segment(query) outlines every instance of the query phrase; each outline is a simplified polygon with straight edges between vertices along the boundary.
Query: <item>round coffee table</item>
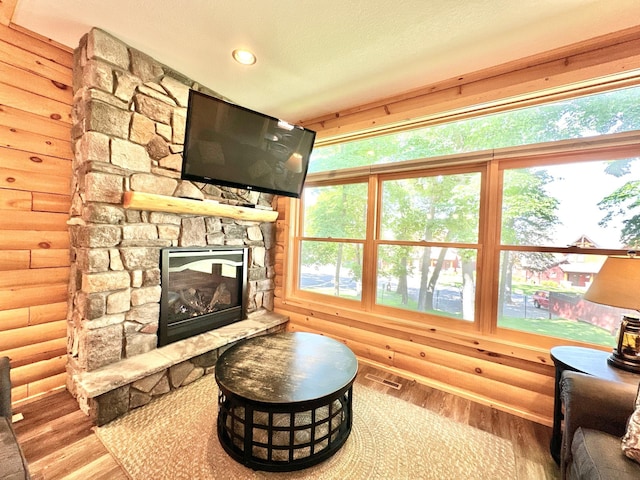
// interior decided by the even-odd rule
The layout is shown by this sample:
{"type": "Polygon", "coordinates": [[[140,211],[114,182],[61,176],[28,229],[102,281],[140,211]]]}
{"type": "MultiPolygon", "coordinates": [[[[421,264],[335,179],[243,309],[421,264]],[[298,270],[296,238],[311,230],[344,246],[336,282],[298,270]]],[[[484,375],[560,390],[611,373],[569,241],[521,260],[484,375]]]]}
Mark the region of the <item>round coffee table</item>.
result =
{"type": "Polygon", "coordinates": [[[272,471],[290,471],[310,467],[330,457],[342,446],[350,434],[352,422],[352,386],[357,374],[357,360],[352,351],[342,343],[324,336],[302,332],[258,336],[242,341],[225,351],[216,362],[215,378],[219,388],[217,431],[222,446],[231,457],[253,469],[272,471]]]}

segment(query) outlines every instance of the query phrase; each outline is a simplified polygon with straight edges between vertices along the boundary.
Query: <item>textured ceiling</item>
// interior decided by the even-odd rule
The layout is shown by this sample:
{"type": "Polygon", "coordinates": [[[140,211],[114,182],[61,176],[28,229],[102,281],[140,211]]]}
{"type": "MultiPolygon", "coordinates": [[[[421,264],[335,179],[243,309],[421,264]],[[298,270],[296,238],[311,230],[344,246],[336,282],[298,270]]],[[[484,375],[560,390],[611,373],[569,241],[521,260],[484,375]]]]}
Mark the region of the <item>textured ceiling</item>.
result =
{"type": "Polygon", "coordinates": [[[271,0],[18,0],[12,22],[73,48],[91,27],[99,27],[152,57],[244,106],[293,122],[312,118],[404,92],[435,82],[640,24],[640,0],[271,0]],[[252,68],[235,64],[230,53],[236,47],[249,47],[256,53],[258,60],[252,68]]]}

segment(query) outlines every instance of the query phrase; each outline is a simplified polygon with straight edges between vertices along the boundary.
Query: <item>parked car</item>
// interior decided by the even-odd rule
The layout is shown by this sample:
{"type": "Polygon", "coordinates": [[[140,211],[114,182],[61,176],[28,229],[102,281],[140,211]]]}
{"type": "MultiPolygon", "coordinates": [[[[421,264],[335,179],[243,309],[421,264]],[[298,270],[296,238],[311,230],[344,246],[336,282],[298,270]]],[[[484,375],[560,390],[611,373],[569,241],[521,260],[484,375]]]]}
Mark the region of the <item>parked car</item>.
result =
{"type": "Polygon", "coordinates": [[[549,306],[549,292],[545,291],[536,291],[533,296],[533,303],[536,308],[548,308],[549,306]]]}

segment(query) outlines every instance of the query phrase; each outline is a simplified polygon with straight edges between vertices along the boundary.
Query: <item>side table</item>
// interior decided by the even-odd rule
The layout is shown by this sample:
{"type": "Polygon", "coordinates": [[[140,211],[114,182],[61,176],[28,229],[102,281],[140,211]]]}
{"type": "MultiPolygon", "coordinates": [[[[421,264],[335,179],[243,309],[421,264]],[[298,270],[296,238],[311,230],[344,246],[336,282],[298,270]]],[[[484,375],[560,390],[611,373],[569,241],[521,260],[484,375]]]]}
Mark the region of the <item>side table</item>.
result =
{"type": "Polygon", "coordinates": [[[582,347],[568,346],[559,346],[551,349],[550,354],[555,366],[555,382],[553,426],[550,448],[551,454],[556,463],[560,464],[560,459],[562,440],[562,422],[563,418],[560,385],[563,371],[570,370],[614,381],[628,383],[637,385],[640,381],[640,374],[632,373],[612,366],[606,361],[612,352],[582,347]]]}

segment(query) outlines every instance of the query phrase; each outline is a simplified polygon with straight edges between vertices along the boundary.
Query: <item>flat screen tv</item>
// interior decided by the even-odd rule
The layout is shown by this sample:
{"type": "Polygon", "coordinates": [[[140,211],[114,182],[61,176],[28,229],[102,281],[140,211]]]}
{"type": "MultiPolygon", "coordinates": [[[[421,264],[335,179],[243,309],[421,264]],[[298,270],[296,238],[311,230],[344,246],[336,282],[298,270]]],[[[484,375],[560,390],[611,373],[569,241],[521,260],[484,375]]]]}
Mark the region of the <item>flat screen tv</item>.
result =
{"type": "Polygon", "coordinates": [[[196,181],[299,198],[302,191],[315,138],[315,132],[300,126],[292,125],[273,117],[225,101],[190,89],[187,116],[181,178],[196,181]]]}

